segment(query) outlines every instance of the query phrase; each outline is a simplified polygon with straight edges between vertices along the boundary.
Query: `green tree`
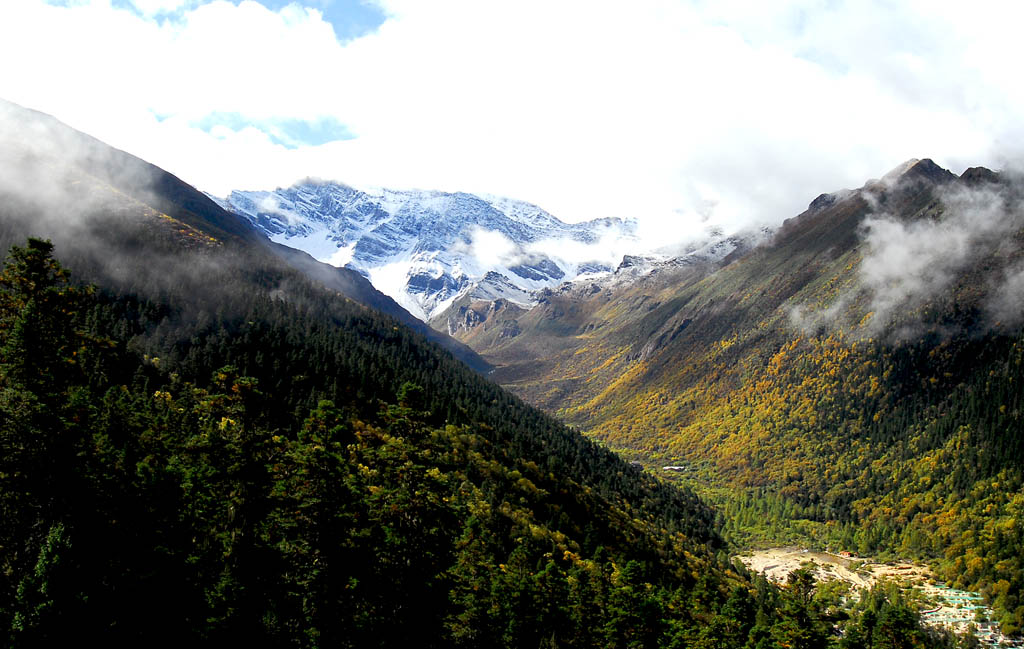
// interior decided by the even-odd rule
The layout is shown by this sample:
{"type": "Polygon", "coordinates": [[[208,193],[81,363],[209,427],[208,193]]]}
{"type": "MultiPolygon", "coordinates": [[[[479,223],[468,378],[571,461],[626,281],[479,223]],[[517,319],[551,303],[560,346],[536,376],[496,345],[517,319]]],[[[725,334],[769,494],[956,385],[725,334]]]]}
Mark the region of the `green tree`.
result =
{"type": "Polygon", "coordinates": [[[73,319],[82,298],[89,290],[73,286],[70,282],[70,273],[53,258],[53,243],[30,238],[25,248],[13,246],[0,276],[0,333],[3,337],[0,347],[0,366],[5,386],[14,386],[29,391],[50,407],[54,402],[80,373],[74,371],[84,338],[74,330],[73,319]]]}
{"type": "Polygon", "coordinates": [[[5,618],[17,614],[19,628],[27,634],[50,609],[61,610],[63,606],[54,603],[61,593],[46,586],[58,556],[66,565],[70,519],[77,511],[76,503],[85,497],[77,457],[82,452],[89,398],[84,394],[84,379],[78,361],[84,340],[73,327],[76,308],[87,291],[71,286],[69,273],[52,257],[53,245],[49,242],[30,238],[25,248],[13,246],[0,274],[0,546],[3,550],[0,573],[11,576],[0,594],[0,610],[5,618]]]}
{"type": "Polygon", "coordinates": [[[72,544],[62,523],[56,523],[50,527],[33,569],[21,579],[17,587],[13,617],[11,622],[12,642],[15,646],[45,646],[50,643],[59,643],[65,641],[72,629],[61,628],[68,624],[68,612],[79,605],[84,596],[75,589],[76,577],[73,567],[67,564],[72,544]]]}
{"type": "Polygon", "coordinates": [[[926,639],[918,624],[917,617],[911,609],[901,602],[897,602],[883,606],[873,633],[873,649],[907,649],[924,646],[926,639]]]}

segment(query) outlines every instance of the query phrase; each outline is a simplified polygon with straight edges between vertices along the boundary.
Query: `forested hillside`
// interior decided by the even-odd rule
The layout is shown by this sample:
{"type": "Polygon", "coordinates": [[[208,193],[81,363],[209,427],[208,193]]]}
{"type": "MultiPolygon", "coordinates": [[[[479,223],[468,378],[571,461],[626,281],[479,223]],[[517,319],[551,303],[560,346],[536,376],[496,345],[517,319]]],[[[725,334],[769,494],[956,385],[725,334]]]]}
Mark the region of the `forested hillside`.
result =
{"type": "Polygon", "coordinates": [[[305,307],[259,295],[220,305],[221,314],[202,324],[187,317],[168,327],[167,323],[190,308],[71,286],[44,242],[30,241],[28,248],[16,248],[3,274],[2,330],[3,563],[7,581],[0,610],[16,644],[49,643],[70,632],[126,642],[171,632],[179,642],[251,642],[321,646],[392,646],[416,636],[422,646],[522,646],[556,634],[561,642],[592,647],[602,638],[693,632],[695,617],[664,615],[667,601],[699,595],[714,603],[733,580],[711,554],[717,543],[708,510],[693,497],[652,481],[610,454],[525,406],[379,315],[326,301],[311,288],[305,307]],[[630,602],[628,586],[643,589],[630,602]]]}
{"type": "Polygon", "coordinates": [[[822,195],[801,215],[785,223],[772,242],[721,267],[669,268],[620,288],[577,287],[551,295],[545,303],[501,326],[521,332],[511,339],[473,331],[464,338],[500,367],[494,376],[520,394],[651,467],[684,466],[685,471],[668,474],[719,504],[727,536],[741,544],[801,542],[873,555],[933,560],[947,580],[983,592],[996,607],[1005,631],[1014,632],[1024,626],[1024,529],[1020,515],[1024,500],[1021,352],[1023,311],[1020,286],[1024,216],[1019,179],[974,168],[957,177],[927,161],[914,161],[857,191],[822,195]]]}
{"type": "Polygon", "coordinates": [[[899,597],[879,591],[849,615],[831,591],[815,594],[805,574],[781,592],[760,579],[754,585],[710,556],[717,542],[702,504],[681,492],[659,485],[610,454],[513,400],[364,309],[323,328],[350,308],[302,308],[260,295],[249,299],[245,310],[208,324],[206,331],[179,325],[179,357],[159,358],[132,348],[143,332],[168,321],[169,305],[74,285],[44,241],[13,248],[0,276],[0,550],[4,577],[0,614],[9,646],[53,646],[85,637],[110,645],[254,643],[263,646],[560,646],[822,646],[835,623],[845,626],[850,647],[877,637],[949,643],[949,638],[926,635],[899,597]],[[480,406],[460,424],[441,424],[435,409],[451,400],[450,391],[429,393],[402,374],[433,355],[446,381],[480,406]],[[352,381],[352,372],[376,359],[384,373],[352,381]],[[301,365],[313,385],[273,380],[283,371],[293,378],[301,365]],[[368,397],[389,384],[395,394],[389,402],[368,397]]]}
{"type": "Polygon", "coordinates": [[[522,646],[546,638],[581,647],[642,634],[654,643],[697,631],[697,619],[714,613],[730,587],[745,583],[714,555],[721,544],[709,509],[693,495],[658,482],[505,392],[399,322],[339,295],[331,276],[312,281],[281,261],[224,212],[178,180],[60,130],[69,158],[62,159],[48,124],[39,141],[8,149],[0,225],[0,245],[17,244],[0,280],[0,416],[3,586],[0,609],[9,645],[50,646],[65,637],[94,637],[124,645],[159,638],[178,643],[252,642],[285,646],[393,646],[416,637],[418,646],[522,646]],[[23,239],[28,233],[55,237],[77,265],[74,283],[52,255],[52,243],[23,239]],[[699,595],[706,603],[670,615],[666,607],[699,595]]]}

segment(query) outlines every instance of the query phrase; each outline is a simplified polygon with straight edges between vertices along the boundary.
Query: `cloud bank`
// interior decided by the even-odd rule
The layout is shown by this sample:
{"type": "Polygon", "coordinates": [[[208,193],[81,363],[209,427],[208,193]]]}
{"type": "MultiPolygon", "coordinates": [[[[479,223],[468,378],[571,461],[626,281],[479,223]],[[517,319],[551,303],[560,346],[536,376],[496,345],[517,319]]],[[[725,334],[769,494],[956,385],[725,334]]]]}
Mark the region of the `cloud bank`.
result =
{"type": "Polygon", "coordinates": [[[0,68],[0,96],[52,114],[86,132],[159,165],[218,196],[234,189],[271,189],[313,175],[359,186],[413,187],[504,195],[529,200],[568,222],[603,216],[633,217],[667,238],[681,239],[713,222],[730,231],[751,224],[778,223],[823,191],[856,185],[903,159],[928,156],[956,171],[973,164],[1000,168],[1019,158],[1024,129],[1018,117],[1024,94],[1015,66],[1024,56],[1024,42],[1015,32],[1024,17],[1024,7],[1011,3],[790,1],[778,3],[641,0],[627,4],[597,1],[377,0],[387,19],[375,32],[344,42],[318,7],[294,3],[273,11],[254,1],[134,0],[136,11],[107,0],[78,0],[57,4],[34,0],[0,2],[0,57],[14,64],[0,68]],[[347,138],[316,144],[288,143],[268,124],[329,123],[343,126],[347,138]],[[242,122],[209,126],[211,114],[237,115],[242,122]]]}

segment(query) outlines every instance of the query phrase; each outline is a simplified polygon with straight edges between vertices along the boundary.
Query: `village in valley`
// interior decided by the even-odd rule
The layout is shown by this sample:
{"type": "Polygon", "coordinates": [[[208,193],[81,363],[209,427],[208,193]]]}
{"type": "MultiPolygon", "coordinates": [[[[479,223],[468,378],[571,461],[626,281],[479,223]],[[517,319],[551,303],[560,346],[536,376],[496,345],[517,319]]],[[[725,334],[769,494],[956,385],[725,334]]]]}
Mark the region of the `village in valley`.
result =
{"type": "Polygon", "coordinates": [[[778,583],[785,583],[790,573],[801,568],[810,569],[818,582],[838,580],[851,585],[851,597],[859,597],[859,591],[886,580],[894,582],[906,591],[914,593],[914,599],[922,603],[921,618],[926,625],[945,628],[962,635],[972,632],[981,645],[987,647],[1024,647],[1024,638],[1003,636],[998,626],[992,619],[993,611],[984,604],[981,594],[952,588],[937,580],[928,567],[904,562],[877,563],[845,551],[837,553],[796,548],[775,548],[748,552],[737,557],[749,570],[763,574],[769,580],[778,583]]]}

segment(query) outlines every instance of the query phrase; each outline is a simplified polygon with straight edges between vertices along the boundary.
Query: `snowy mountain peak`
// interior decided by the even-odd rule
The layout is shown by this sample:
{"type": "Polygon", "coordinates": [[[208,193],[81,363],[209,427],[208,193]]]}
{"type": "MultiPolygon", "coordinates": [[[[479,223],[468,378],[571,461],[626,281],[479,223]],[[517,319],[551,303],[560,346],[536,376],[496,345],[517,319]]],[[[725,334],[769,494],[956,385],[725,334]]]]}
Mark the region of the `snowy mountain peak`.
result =
{"type": "Polygon", "coordinates": [[[426,321],[469,291],[527,306],[532,302],[531,292],[574,279],[577,275],[612,271],[622,257],[618,247],[607,243],[635,240],[636,222],[617,219],[604,219],[568,225],[534,204],[502,197],[434,191],[380,189],[359,190],[343,184],[310,180],[276,191],[234,191],[219,203],[245,218],[274,241],[302,250],[323,262],[355,269],[412,313],[426,321]]]}

